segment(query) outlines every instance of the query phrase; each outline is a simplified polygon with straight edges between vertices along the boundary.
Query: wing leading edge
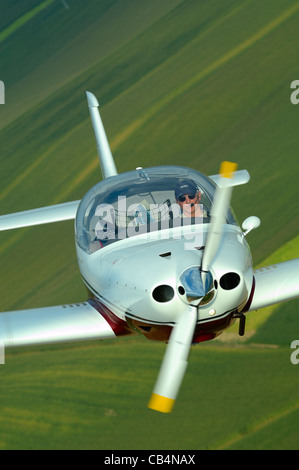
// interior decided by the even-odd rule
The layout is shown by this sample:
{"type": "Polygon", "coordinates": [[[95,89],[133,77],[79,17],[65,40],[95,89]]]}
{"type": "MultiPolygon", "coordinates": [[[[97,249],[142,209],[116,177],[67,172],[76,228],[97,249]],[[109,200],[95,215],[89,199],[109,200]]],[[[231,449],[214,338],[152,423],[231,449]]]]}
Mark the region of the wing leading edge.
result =
{"type": "Polygon", "coordinates": [[[75,219],[78,206],[79,206],[80,200],[74,201],[46,207],[29,210],[0,216],[0,231],[13,229],[25,227],[56,222],[67,220],[75,219]]]}
{"type": "Polygon", "coordinates": [[[299,297],[299,258],[261,268],[254,270],[255,288],[253,295],[252,302],[248,311],[256,310],[281,302],[287,301],[299,297]]]}
{"type": "Polygon", "coordinates": [[[74,341],[107,339],[126,334],[130,334],[127,324],[113,315],[106,307],[93,300],[87,302],[71,305],[64,305],[49,307],[15,311],[6,312],[0,313],[0,342],[6,347],[22,346],[55,343],[74,341]]]}

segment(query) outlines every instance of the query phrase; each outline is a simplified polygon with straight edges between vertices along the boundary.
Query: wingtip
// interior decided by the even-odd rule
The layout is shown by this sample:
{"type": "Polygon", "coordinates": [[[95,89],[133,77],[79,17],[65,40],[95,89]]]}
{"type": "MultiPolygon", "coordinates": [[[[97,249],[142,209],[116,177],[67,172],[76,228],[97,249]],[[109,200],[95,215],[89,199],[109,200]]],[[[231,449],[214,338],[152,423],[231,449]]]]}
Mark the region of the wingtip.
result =
{"type": "Polygon", "coordinates": [[[92,107],[98,107],[99,105],[98,101],[95,95],[92,93],[88,91],[86,91],[87,101],[88,99],[88,105],[92,107]]]}

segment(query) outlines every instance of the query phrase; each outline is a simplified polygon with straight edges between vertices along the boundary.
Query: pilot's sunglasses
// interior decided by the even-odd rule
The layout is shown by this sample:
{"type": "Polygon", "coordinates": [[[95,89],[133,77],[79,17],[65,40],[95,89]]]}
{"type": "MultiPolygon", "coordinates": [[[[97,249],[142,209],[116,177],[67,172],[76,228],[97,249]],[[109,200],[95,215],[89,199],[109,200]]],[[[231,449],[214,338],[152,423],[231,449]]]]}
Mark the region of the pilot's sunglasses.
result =
{"type": "Polygon", "coordinates": [[[179,202],[184,202],[188,196],[189,200],[192,200],[196,198],[196,194],[190,194],[186,196],[185,195],[181,196],[178,198],[179,202]]]}

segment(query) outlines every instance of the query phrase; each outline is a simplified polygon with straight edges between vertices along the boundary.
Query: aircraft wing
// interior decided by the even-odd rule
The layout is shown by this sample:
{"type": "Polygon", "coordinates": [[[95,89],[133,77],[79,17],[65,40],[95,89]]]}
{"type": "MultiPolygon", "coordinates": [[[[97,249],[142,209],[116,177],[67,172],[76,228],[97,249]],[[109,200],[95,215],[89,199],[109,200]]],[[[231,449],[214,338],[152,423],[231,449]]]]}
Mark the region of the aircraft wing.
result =
{"type": "Polygon", "coordinates": [[[130,334],[126,322],[118,318],[104,306],[92,300],[88,300],[90,301],[71,305],[64,305],[49,307],[6,312],[0,313],[0,343],[6,347],[15,346],[22,346],[55,343],[73,341],[92,340],[114,338],[121,335],[130,334]]]}
{"type": "Polygon", "coordinates": [[[75,219],[78,206],[79,206],[80,201],[69,202],[30,210],[0,216],[0,231],[24,227],[67,220],[75,219]]]}
{"type": "Polygon", "coordinates": [[[254,270],[255,288],[253,293],[252,302],[248,310],[249,311],[257,310],[277,303],[290,300],[299,297],[299,258],[297,258],[292,260],[264,267],[254,270]]]}

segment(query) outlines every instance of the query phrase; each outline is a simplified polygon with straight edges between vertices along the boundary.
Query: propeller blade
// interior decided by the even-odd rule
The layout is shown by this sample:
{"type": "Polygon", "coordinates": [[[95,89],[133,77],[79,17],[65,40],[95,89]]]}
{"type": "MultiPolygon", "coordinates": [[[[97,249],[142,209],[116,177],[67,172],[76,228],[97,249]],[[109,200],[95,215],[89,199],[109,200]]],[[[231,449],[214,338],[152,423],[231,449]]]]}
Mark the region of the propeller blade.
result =
{"type": "Polygon", "coordinates": [[[211,214],[211,223],[207,238],[202,260],[202,271],[208,271],[216,254],[221,240],[223,229],[223,225],[225,221],[230,202],[233,187],[232,180],[237,167],[237,164],[231,162],[223,161],[220,167],[220,178],[218,181],[218,185],[215,194],[211,214]]]}
{"type": "Polygon", "coordinates": [[[197,320],[197,308],[190,305],[183,313],[172,330],[154,390],[149,402],[148,407],[154,410],[166,413],[169,413],[172,409],[180,387],[188,362],[188,357],[193,336],[197,320]]]}

